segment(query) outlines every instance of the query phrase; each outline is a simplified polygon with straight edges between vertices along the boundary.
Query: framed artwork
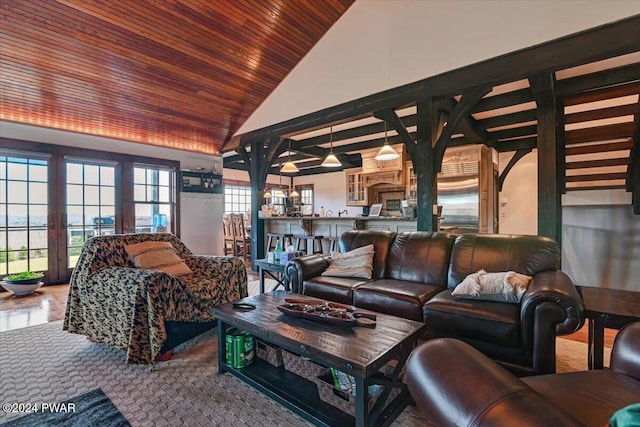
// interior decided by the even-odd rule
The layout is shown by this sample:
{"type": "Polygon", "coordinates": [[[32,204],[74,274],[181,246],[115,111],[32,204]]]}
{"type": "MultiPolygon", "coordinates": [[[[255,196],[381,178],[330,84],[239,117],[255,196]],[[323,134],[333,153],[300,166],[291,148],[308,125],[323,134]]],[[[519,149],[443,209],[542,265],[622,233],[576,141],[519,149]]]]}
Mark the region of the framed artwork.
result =
{"type": "Polygon", "coordinates": [[[372,204],[370,209],[369,216],[374,217],[379,217],[382,209],[382,204],[380,203],[375,203],[377,204],[372,204]]]}

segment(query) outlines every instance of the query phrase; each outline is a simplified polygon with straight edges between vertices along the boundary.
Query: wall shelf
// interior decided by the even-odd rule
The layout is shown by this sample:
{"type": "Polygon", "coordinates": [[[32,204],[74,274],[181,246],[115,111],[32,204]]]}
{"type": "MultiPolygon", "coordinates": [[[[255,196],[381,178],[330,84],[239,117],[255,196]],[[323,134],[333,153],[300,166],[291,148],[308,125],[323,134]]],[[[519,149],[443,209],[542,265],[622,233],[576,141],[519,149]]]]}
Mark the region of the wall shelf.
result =
{"type": "Polygon", "coordinates": [[[222,194],[224,191],[223,179],[222,175],[218,174],[203,172],[182,171],[180,175],[180,187],[182,192],[201,193],[222,194]]]}

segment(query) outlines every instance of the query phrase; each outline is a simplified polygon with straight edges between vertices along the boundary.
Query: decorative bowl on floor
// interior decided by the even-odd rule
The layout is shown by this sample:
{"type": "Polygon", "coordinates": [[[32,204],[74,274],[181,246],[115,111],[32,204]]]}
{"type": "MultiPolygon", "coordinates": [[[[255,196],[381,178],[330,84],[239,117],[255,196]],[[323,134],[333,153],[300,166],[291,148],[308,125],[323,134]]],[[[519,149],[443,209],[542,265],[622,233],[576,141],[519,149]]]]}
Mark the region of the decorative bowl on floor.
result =
{"type": "Polygon", "coordinates": [[[5,281],[0,281],[0,285],[7,290],[12,292],[16,295],[26,295],[32,293],[43,285],[39,278],[38,278],[36,283],[26,283],[28,284],[14,282],[8,283],[5,281]]]}

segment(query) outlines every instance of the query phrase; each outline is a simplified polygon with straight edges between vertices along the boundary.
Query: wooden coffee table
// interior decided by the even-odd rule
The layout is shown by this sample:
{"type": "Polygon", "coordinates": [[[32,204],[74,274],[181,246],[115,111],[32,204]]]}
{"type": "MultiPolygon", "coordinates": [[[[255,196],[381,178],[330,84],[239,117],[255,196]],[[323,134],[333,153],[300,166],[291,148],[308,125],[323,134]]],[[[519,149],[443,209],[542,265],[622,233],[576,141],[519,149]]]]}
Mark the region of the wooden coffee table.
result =
{"type": "Polygon", "coordinates": [[[377,314],[376,328],[335,326],[283,315],[276,307],[284,302],[285,297],[293,294],[283,291],[274,291],[240,300],[256,304],[256,310],[234,309],[231,303],[215,306],[214,311],[219,320],[218,331],[218,361],[220,373],[228,372],[236,376],[316,425],[327,426],[385,426],[391,423],[411,401],[408,391],[398,378],[424,327],[423,323],[383,314],[377,314]],[[226,327],[237,327],[250,333],[261,340],[274,344],[292,353],[304,356],[321,365],[338,369],[356,377],[356,417],[352,416],[320,400],[315,384],[286,370],[282,367],[277,368],[258,358],[248,367],[237,369],[225,364],[226,327]],[[368,386],[378,383],[384,385],[384,390],[369,413],[366,407],[369,399],[368,386]],[[379,371],[392,360],[397,362],[388,377],[379,379],[379,371]],[[386,401],[393,388],[400,388],[401,392],[383,408],[386,401]]]}

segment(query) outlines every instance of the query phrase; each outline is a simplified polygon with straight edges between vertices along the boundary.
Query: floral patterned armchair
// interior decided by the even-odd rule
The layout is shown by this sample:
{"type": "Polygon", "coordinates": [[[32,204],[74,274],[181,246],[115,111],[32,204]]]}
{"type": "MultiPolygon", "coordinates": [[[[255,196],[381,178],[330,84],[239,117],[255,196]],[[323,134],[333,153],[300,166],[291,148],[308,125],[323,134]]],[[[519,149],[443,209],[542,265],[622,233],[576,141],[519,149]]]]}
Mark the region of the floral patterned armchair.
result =
{"type": "Polygon", "coordinates": [[[85,335],[91,339],[125,350],[127,354],[126,363],[153,364],[157,356],[175,346],[215,326],[215,318],[211,311],[211,307],[247,296],[247,282],[246,267],[240,258],[216,256],[195,256],[176,236],[166,233],[149,234],[127,234],[94,237],[86,241],[71,278],[63,328],[69,332],[85,335]],[[160,271],[135,268],[127,256],[125,246],[146,241],[162,241],[171,243],[177,253],[194,273],[178,277],[160,271]]]}

